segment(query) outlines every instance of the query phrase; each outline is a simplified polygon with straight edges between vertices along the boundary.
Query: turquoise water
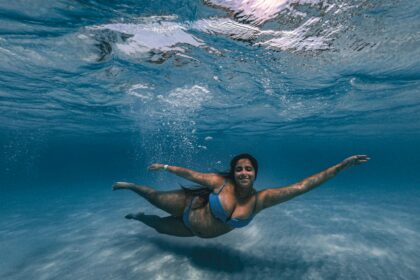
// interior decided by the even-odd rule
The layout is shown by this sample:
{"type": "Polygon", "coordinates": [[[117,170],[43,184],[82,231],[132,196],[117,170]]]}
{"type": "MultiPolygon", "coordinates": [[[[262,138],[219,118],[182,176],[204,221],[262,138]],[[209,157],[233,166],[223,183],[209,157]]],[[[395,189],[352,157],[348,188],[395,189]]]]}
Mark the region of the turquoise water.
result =
{"type": "Polygon", "coordinates": [[[420,232],[419,149],[420,107],[419,48],[420,6],[418,1],[336,1],[332,0],[224,1],[61,1],[17,1],[0,3],[0,247],[1,251],[0,274],[1,279],[249,279],[418,279],[420,275],[420,232]],[[161,190],[177,188],[184,180],[163,172],[147,172],[147,166],[154,161],[205,171],[226,170],[231,156],[247,151],[259,159],[260,169],[256,189],[284,186],[326,168],[353,154],[369,154],[372,160],[366,164],[347,170],[316,190],[259,214],[250,225],[214,239],[182,238],[160,235],[144,225],[123,219],[125,214],[137,211],[165,215],[131,192],[111,192],[112,182],[123,180],[146,184],[161,190]]]}

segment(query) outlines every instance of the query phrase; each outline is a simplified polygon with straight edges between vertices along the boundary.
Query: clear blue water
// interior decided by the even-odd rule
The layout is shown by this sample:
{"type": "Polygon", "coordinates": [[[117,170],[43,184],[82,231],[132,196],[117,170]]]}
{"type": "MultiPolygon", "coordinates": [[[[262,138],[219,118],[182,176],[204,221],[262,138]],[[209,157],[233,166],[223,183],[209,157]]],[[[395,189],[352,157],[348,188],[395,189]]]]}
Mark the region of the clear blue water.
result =
{"type": "Polygon", "coordinates": [[[420,60],[420,1],[253,0],[165,1],[21,1],[0,1],[0,275],[1,279],[251,279],[420,279],[420,180],[418,174],[420,167],[420,60]],[[182,238],[160,235],[142,224],[124,220],[124,215],[138,210],[165,215],[132,193],[110,191],[113,181],[126,180],[150,185],[162,190],[173,189],[186,182],[167,173],[150,173],[145,169],[151,162],[162,162],[204,171],[225,170],[231,156],[241,152],[253,153],[261,163],[256,189],[287,185],[336,163],[353,154],[369,154],[372,159],[369,163],[346,171],[316,190],[259,214],[250,225],[214,239],[182,238]]]}

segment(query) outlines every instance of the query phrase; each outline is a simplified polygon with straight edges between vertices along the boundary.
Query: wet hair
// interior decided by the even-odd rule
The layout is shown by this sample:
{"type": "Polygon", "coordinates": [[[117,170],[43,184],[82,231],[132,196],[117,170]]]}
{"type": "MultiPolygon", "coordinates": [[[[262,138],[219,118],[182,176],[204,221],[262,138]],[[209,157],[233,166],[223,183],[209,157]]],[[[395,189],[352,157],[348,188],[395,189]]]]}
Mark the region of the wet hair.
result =
{"type": "Polygon", "coordinates": [[[237,156],[233,157],[230,163],[230,169],[228,173],[228,177],[232,179],[234,178],[234,170],[236,165],[238,161],[242,159],[249,159],[255,171],[255,179],[257,178],[258,170],[258,163],[256,159],[251,155],[247,153],[242,153],[244,154],[235,155],[237,156]]]}

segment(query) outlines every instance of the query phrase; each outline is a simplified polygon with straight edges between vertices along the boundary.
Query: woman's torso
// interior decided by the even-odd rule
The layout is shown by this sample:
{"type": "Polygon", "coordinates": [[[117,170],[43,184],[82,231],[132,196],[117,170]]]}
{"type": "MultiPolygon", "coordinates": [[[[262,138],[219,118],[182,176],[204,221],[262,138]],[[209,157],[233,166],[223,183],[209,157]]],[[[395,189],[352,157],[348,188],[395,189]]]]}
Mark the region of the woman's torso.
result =
{"type": "MultiPolygon", "coordinates": [[[[205,205],[205,206],[193,209],[194,207],[190,210],[189,219],[191,229],[197,236],[206,238],[215,237],[227,233],[235,228],[227,224],[214,216],[209,201],[205,205]]],[[[255,193],[240,201],[235,197],[234,186],[231,182],[227,182],[226,185],[214,190],[213,195],[218,195],[221,204],[228,217],[233,218],[246,219],[256,214],[254,213],[256,202],[256,195],[255,193]]]]}

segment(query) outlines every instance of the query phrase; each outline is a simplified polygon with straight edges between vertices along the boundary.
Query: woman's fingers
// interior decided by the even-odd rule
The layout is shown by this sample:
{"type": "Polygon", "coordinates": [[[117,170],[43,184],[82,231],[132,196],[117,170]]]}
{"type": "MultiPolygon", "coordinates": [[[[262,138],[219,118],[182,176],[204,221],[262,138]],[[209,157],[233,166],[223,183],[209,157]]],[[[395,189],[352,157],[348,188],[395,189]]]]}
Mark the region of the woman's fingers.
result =
{"type": "Polygon", "coordinates": [[[366,162],[371,159],[366,155],[358,155],[357,158],[359,161],[366,162]]]}
{"type": "Polygon", "coordinates": [[[162,164],[156,163],[152,164],[148,167],[148,170],[157,170],[161,169],[162,164]]]}
{"type": "Polygon", "coordinates": [[[112,186],[112,190],[116,190],[128,188],[132,187],[134,185],[133,183],[125,182],[115,182],[112,186]]]}
{"type": "Polygon", "coordinates": [[[343,160],[346,162],[348,167],[352,166],[353,165],[358,165],[366,162],[370,160],[370,158],[366,155],[355,155],[343,160]]]}
{"type": "Polygon", "coordinates": [[[359,164],[364,163],[370,160],[370,158],[366,155],[356,155],[352,157],[351,157],[353,162],[356,164],[359,164]]]}

